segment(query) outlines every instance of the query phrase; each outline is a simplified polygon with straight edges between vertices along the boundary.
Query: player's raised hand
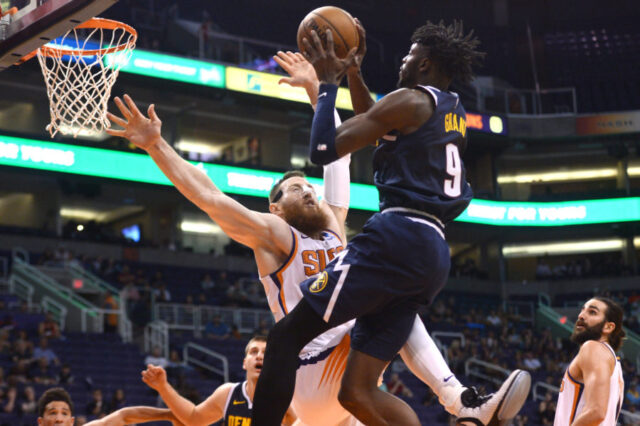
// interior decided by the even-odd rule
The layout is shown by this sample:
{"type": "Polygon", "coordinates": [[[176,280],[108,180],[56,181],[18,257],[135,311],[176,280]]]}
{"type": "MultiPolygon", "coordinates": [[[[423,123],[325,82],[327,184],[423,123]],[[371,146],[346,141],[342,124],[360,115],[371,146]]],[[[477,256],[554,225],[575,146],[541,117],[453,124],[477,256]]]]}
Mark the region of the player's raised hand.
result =
{"type": "Polygon", "coordinates": [[[167,383],[167,379],[166,372],[163,367],[156,366],[149,364],[146,369],[141,373],[143,382],[153,389],[159,392],[167,383]]]}
{"type": "Polygon", "coordinates": [[[285,52],[279,51],[272,58],[288,73],[290,77],[284,77],[279,80],[278,84],[287,84],[293,87],[303,87],[307,92],[310,98],[311,104],[314,105],[317,101],[318,90],[319,82],[315,71],[312,65],[306,60],[302,54],[298,52],[294,53],[290,51],[285,52]]]}
{"type": "Polygon", "coordinates": [[[358,72],[362,64],[364,57],[366,54],[366,32],[362,24],[358,18],[354,18],[359,36],[359,43],[355,54],[349,68],[348,72],[358,72]]]}
{"type": "Polygon", "coordinates": [[[304,48],[304,56],[313,66],[320,82],[332,84],[339,84],[354,60],[358,47],[352,48],[344,59],[338,58],[335,53],[332,30],[326,29],[326,50],[322,45],[320,38],[315,30],[311,30],[311,40],[305,37],[302,41],[304,48]]]}
{"type": "Polygon", "coordinates": [[[155,145],[161,138],[161,127],[162,123],[156,114],[154,104],[150,105],[147,112],[149,117],[144,116],[137,107],[129,95],[124,94],[124,103],[119,97],[115,97],[114,100],[123,117],[119,117],[111,113],[107,113],[107,116],[110,121],[122,127],[123,130],[106,129],[107,133],[113,136],[124,137],[141,149],[147,150],[155,145]]]}

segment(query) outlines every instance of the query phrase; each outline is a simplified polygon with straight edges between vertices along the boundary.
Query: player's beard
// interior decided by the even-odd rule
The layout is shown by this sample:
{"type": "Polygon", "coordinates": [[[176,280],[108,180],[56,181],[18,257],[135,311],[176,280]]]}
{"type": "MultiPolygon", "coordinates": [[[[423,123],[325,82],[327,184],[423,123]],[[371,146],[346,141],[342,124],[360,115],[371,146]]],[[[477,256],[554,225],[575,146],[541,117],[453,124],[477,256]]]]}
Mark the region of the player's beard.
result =
{"type": "Polygon", "coordinates": [[[292,226],[307,236],[312,236],[316,235],[321,231],[327,228],[328,222],[328,218],[324,212],[316,205],[316,209],[311,209],[302,204],[293,204],[283,210],[285,221],[292,226]]]}
{"type": "Polygon", "coordinates": [[[584,327],[583,331],[578,331],[575,327],[570,339],[573,342],[581,345],[587,341],[592,340],[599,340],[602,335],[602,331],[604,327],[606,320],[603,321],[590,327],[585,323],[576,324],[584,327]]]}

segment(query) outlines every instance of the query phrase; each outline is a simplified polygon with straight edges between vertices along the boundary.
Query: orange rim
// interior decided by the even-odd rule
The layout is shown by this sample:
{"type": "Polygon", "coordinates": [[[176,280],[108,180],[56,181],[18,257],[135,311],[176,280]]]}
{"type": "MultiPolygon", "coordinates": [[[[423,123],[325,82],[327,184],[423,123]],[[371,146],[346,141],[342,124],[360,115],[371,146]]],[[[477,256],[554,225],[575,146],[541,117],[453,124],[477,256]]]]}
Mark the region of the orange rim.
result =
{"type": "Polygon", "coordinates": [[[82,50],[76,50],[57,47],[43,46],[26,56],[20,61],[23,62],[34,56],[39,50],[42,55],[49,57],[58,57],[66,55],[78,55],[85,56],[104,55],[121,51],[133,45],[137,38],[137,31],[132,27],[122,22],[101,18],[92,18],[74,28],[98,28],[112,30],[122,29],[134,36],[125,43],[104,49],[82,50]]]}

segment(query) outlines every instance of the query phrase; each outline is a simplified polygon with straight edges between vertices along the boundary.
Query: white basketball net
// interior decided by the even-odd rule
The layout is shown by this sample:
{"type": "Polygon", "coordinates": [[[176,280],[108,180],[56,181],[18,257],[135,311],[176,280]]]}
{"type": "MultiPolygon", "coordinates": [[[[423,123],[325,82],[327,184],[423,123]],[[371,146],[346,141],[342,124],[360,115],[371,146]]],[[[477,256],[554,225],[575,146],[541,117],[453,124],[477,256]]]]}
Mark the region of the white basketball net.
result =
{"type": "Polygon", "coordinates": [[[99,135],[105,128],[110,128],[110,123],[106,116],[108,100],[122,64],[127,63],[135,46],[137,35],[123,28],[108,29],[99,27],[75,28],[69,31],[54,44],[50,43],[37,51],[38,58],[44,77],[50,102],[50,111],[51,121],[47,128],[52,138],[58,132],[76,137],[80,134],[87,136],[99,135]],[[113,50],[118,45],[118,52],[108,53],[109,49],[113,50]],[[92,50],[94,54],[88,55],[92,50]]]}

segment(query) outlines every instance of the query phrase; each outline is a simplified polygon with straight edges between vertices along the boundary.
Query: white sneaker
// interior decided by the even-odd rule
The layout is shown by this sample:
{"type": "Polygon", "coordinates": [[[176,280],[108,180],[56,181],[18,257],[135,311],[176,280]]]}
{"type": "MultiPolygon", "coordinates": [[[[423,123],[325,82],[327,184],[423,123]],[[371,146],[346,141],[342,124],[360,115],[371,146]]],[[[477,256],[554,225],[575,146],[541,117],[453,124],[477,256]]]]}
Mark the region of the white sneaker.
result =
{"type": "Polygon", "coordinates": [[[531,385],[531,377],[528,372],[521,370],[514,370],[496,393],[485,395],[480,395],[475,388],[467,388],[460,396],[456,412],[458,418],[456,422],[457,425],[471,425],[494,426],[513,419],[521,409],[528,396],[531,385]]]}

